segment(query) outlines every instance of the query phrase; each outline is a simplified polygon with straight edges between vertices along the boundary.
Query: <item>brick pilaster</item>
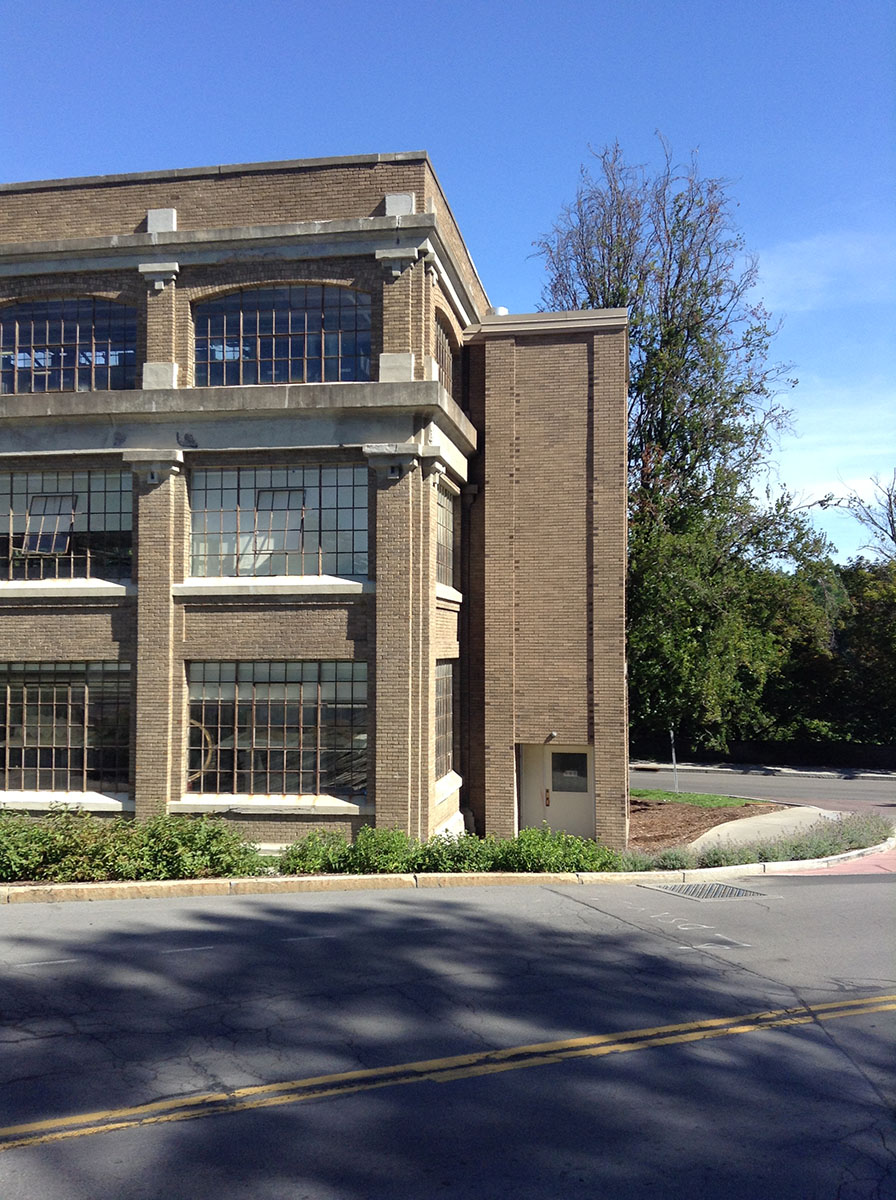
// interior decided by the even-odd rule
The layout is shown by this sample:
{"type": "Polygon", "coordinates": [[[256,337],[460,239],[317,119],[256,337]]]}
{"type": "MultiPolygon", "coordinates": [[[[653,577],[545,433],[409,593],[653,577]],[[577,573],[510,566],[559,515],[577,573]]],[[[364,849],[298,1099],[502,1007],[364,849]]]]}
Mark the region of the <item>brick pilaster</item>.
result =
{"type": "Polygon", "coordinates": [[[485,475],[483,492],[477,503],[482,506],[484,525],[483,593],[486,598],[483,635],[484,740],[485,757],[483,779],[486,830],[500,836],[513,836],[518,824],[515,773],[515,637],[516,569],[514,560],[515,488],[515,440],[517,400],[515,382],[515,343],[510,339],[496,339],[485,346],[485,475]]]}
{"type": "Polygon", "coordinates": [[[173,741],[175,708],[180,713],[184,705],[184,685],[182,669],[175,670],[175,618],[171,585],[184,577],[183,526],[185,480],[180,471],[180,455],[137,450],[126,457],[134,470],[137,606],[137,645],[133,736],[135,809],[138,819],[164,812],[172,793],[172,778],[180,778],[183,769],[182,743],[173,741]]]}
{"type": "Polygon", "coordinates": [[[375,694],[371,710],[376,723],[374,758],[376,821],[377,827],[400,828],[417,837],[422,831],[423,809],[428,800],[421,786],[420,746],[421,738],[421,692],[425,674],[422,665],[424,635],[421,596],[421,551],[419,539],[422,475],[416,458],[406,454],[392,459],[386,454],[369,460],[376,473],[375,535],[376,553],[375,646],[375,694]]]}

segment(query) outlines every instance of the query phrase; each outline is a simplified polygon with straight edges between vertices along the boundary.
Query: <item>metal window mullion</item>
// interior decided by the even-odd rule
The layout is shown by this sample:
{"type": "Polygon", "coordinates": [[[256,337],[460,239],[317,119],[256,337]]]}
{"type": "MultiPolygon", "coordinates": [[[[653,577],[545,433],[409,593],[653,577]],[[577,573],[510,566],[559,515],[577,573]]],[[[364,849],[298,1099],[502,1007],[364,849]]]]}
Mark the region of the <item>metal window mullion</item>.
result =
{"type": "Polygon", "coordinates": [[[4,724],[6,731],[3,746],[3,770],[4,790],[10,790],[9,744],[9,714],[12,701],[11,694],[11,688],[8,677],[4,685],[5,699],[4,724]]]}
{"type": "MultiPolygon", "coordinates": [[[[229,774],[229,790],[235,793],[237,789],[238,735],[238,704],[239,690],[236,679],[234,682],[234,694],[232,736],[233,753],[232,764],[229,774]]],[[[219,681],[219,693],[217,719],[217,742],[219,749],[222,743],[224,730],[223,721],[223,708],[224,702],[221,693],[222,687],[219,681]]],[[[220,791],[221,767],[221,761],[219,755],[218,768],[218,791],[220,791]]]]}
{"type": "MultiPolygon", "coordinates": [[[[90,697],[86,671],[83,688],[82,723],[81,733],[83,750],[81,768],[81,790],[86,792],[88,751],[87,736],[89,724],[90,697]]],[[[67,769],[67,775],[70,781],[72,774],[72,721],[73,711],[72,696],[73,686],[70,678],[67,689],[66,747],[67,769]]]]}
{"type": "Polygon", "coordinates": [[[322,719],[321,676],[321,665],[318,661],[317,668],[316,695],[315,726],[316,748],[315,758],[314,795],[321,795],[321,753],[322,719]]]}
{"type": "Polygon", "coordinates": [[[7,508],[8,550],[6,566],[6,578],[12,580],[13,574],[14,532],[14,514],[12,484],[11,486],[7,508]]]}

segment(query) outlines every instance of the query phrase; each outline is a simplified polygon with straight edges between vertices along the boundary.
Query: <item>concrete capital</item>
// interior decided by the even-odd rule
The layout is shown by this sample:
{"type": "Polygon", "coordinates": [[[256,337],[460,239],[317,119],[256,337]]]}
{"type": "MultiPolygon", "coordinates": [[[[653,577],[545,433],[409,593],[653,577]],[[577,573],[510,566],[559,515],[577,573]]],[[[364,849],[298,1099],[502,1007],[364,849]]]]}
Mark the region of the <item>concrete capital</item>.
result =
{"type": "Polygon", "coordinates": [[[175,262],[154,262],[152,263],[142,263],[138,265],[138,271],[144,278],[147,284],[157,291],[162,291],[167,284],[174,282],[179,271],[179,264],[175,262]]]}
{"type": "Polygon", "coordinates": [[[131,467],[142,483],[153,487],[158,486],[172,476],[179,474],[182,468],[183,460],[183,451],[135,450],[123,452],[123,462],[131,467]]]}
{"type": "Polygon", "coordinates": [[[378,481],[393,483],[399,481],[419,466],[420,447],[415,443],[376,443],[363,445],[362,451],[367,458],[370,468],[376,472],[378,481]]]}

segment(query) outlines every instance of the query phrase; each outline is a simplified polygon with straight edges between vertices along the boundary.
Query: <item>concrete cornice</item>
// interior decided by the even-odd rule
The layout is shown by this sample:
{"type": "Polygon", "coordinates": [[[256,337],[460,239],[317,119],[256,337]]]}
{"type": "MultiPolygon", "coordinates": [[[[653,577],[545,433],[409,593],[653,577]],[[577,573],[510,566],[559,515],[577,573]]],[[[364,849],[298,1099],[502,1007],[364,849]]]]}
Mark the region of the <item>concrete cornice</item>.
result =
{"type": "Polygon", "coordinates": [[[462,325],[479,320],[479,311],[461,269],[447,245],[434,213],[423,212],[398,216],[306,221],[271,225],[242,226],[0,244],[0,278],[119,270],[138,270],[144,275],[176,265],[179,269],[250,259],[275,257],[288,262],[356,256],[394,259],[400,268],[425,256],[433,265],[462,325]]]}
{"type": "Polygon", "coordinates": [[[13,431],[19,428],[28,432],[27,453],[36,453],[29,437],[48,419],[65,425],[101,421],[111,427],[129,422],[142,424],[163,423],[176,419],[182,429],[192,421],[214,421],[243,418],[277,420],[281,418],[348,413],[413,413],[443,429],[464,454],[470,454],[476,447],[476,430],[464,413],[438,381],[409,381],[396,383],[293,384],[177,389],[18,394],[0,397],[0,443],[5,441],[8,453],[19,453],[13,431]]]}
{"type": "Polygon", "coordinates": [[[578,310],[566,312],[544,312],[525,314],[488,315],[477,324],[469,327],[464,334],[465,343],[476,343],[499,337],[538,336],[548,334],[577,334],[600,330],[627,328],[628,318],[627,309],[605,309],[601,310],[578,310]]]}
{"type": "Polygon", "coordinates": [[[323,169],[344,166],[369,166],[381,164],[429,161],[426,150],[378,154],[329,157],[182,168],[146,172],[66,178],[8,183],[0,185],[0,193],[37,191],[130,184],[245,174],[280,173],[287,171],[323,169]]]}
{"type": "Polygon", "coordinates": [[[433,235],[438,224],[434,213],[417,213],[393,217],[371,217],[170,231],[26,242],[0,243],[0,275],[26,274],[29,263],[40,264],[40,272],[86,270],[83,259],[96,266],[101,259],[105,269],[133,267],[153,258],[166,259],[174,256],[184,265],[214,261],[207,256],[216,251],[247,251],[303,242],[303,257],[332,256],[331,243],[339,246],[338,254],[369,253],[380,247],[395,247],[395,234],[403,235],[409,244],[433,235]],[[362,242],[361,250],[346,249],[344,243],[362,242]],[[318,242],[322,244],[318,252],[308,248],[318,242]]]}

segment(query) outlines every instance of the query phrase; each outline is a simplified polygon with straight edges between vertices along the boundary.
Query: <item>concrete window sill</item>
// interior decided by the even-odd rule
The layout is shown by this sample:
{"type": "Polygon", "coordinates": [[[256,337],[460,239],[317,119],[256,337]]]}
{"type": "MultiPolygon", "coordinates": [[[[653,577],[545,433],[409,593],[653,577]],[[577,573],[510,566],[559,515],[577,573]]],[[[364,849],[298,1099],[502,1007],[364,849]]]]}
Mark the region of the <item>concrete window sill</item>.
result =
{"type": "Polygon", "coordinates": [[[371,816],[375,813],[374,805],[362,800],[356,803],[328,796],[275,796],[206,794],[184,795],[180,800],[168,802],[168,812],[172,814],[233,813],[250,816],[254,815],[371,816]]]}
{"type": "Polygon", "coordinates": [[[264,598],[279,595],[301,596],[358,595],[375,592],[375,585],[372,580],[349,577],[324,576],[284,576],[229,578],[190,578],[181,583],[173,585],[172,592],[175,597],[205,598],[210,597],[255,597],[264,598]]]}
{"type": "Polygon", "coordinates": [[[134,809],[133,799],[125,794],[113,794],[109,795],[93,792],[33,791],[22,790],[0,792],[0,809],[7,811],[20,811],[43,812],[60,807],[77,808],[90,813],[107,813],[125,815],[133,813],[134,809]]]}

